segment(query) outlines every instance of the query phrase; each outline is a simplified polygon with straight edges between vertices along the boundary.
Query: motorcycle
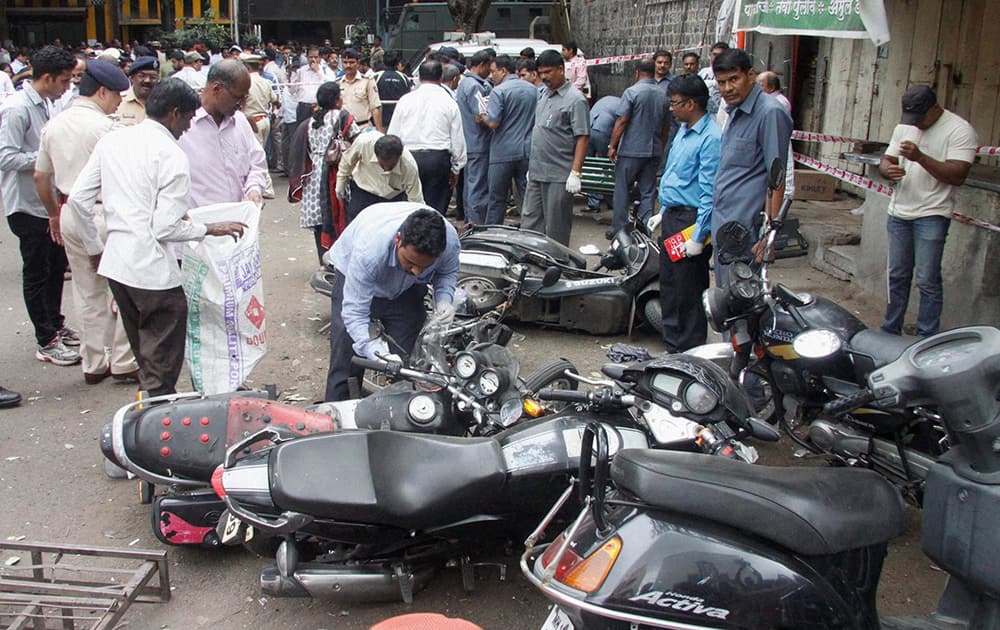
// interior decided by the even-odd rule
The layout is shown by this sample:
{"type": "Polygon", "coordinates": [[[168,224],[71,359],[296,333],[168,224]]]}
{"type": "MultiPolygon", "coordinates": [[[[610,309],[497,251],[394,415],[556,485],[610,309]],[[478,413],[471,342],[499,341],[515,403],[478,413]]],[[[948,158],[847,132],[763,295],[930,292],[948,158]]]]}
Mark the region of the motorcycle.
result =
{"type": "Polygon", "coordinates": [[[883,474],[919,505],[923,481],[935,458],[948,448],[949,441],[938,413],[926,404],[877,410],[854,402],[854,397],[864,390],[866,375],[898,358],[915,340],[868,329],[853,313],[827,298],[792,291],[779,283],[772,287],[768,279],[768,256],[790,205],[787,199],[768,231],[764,256],[760,264],[743,255],[749,234],[739,223],[724,224],[715,238],[721,261],[730,264],[728,288],[712,287],[703,293],[703,303],[711,328],[730,337],[728,344],[710,344],[691,351],[729,364],[731,378],[747,380],[753,390],[758,416],[772,418],[802,449],[799,456],[828,456],[839,464],[869,467],[883,474]]]}
{"type": "Polygon", "coordinates": [[[139,478],[140,503],[151,504],[152,529],[161,542],[172,545],[197,545],[214,549],[224,544],[216,529],[224,507],[211,488],[211,476],[224,457],[227,448],[267,426],[287,437],[360,429],[383,429],[464,436],[488,435],[546,410],[533,403],[529,397],[543,387],[575,388],[578,384],[566,375],[577,372],[572,363],[564,359],[550,361],[523,379],[519,374],[519,364],[506,345],[512,333],[502,322],[505,309],[503,304],[487,314],[439,330],[428,327],[421,333],[412,361],[437,373],[455,364],[456,378],[443,387],[402,379],[364,398],[317,404],[305,409],[271,400],[262,392],[239,392],[205,397],[197,392],[155,397],[123,406],[103,428],[99,443],[107,461],[139,478]]]}
{"type": "MultiPolygon", "coordinates": [[[[274,596],[379,600],[401,598],[408,603],[439,566],[451,563],[461,566],[464,587],[471,591],[474,582],[472,556],[490,540],[504,540],[522,531],[547,508],[577,464],[584,426],[599,422],[611,437],[610,453],[622,448],[653,447],[712,454],[751,461],[757,458],[754,450],[738,441],[746,436],[777,440],[777,432],[749,416],[749,403],[721,369],[701,359],[680,355],[629,367],[605,365],[605,379],[592,391],[544,389],[538,397],[572,403],[564,411],[515,425],[486,437],[459,439],[450,436],[386,431],[337,432],[291,439],[268,427],[232,446],[211,481],[229,512],[219,527],[236,540],[280,538],[275,564],[263,569],[260,580],[263,593],[274,596]]],[[[357,365],[402,374],[414,381],[450,388],[465,368],[457,361],[451,375],[422,372],[384,362],[355,358],[357,365]]]]}
{"type": "MultiPolygon", "coordinates": [[[[659,300],[659,243],[648,236],[639,224],[633,222],[615,236],[594,270],[587,270],[587,258],[538,232],[504,225],[473,226],[461,234],[460,276],[456,286],[468,298],[471,314],[487,312],[507,300],[507,288],[516,283],[525,267],[529,274],[522,297],[509,312],[515,320],[602,335],[621,334],[637,321],[658,330],[662,325],[659,300]],[[552,269],[560,270],[560,278],[550,286],[538,287],[541,278],[552,269]]],[[[328,296],[335,272],[327,257],[325,267],[312,274],[310,284],[315,291],[328,296]]],[[[587,251],[595,256],[598,252],[596,247],[588,246],[587,251]]]]}
{"type": "Polygon", "coordinates": [[[608,463],[609,443],[603,427],[594,425],[584,435],[577,487],[585,503],[571,524],[549,544],[537,544],[562,505],[557,502],[528,539],[519,565],[529,580],[556,604],[543,629],[682,628],[824,628],[891,629],[996,628],[1000,617],[1000,566],[991,552],[1000,544],[1000,516],[994,508],[1000,498],[1000,457],[995,446],[1000,429],[1000,329],[982,326],[952,330],[915,342],[896,360],[870,373],[865,392],[879,407],[919,403],[937,405],[948,430],[958,436],[955,446],[929,467],[922,516],[922,549],[949,577],[937,608],[929,617],[878,618],[876,592],[888,542],[904,531],[904,503],[891,483],[870,470],[839,468],[771,468],[683,453],[622,450],[608,463]]]}

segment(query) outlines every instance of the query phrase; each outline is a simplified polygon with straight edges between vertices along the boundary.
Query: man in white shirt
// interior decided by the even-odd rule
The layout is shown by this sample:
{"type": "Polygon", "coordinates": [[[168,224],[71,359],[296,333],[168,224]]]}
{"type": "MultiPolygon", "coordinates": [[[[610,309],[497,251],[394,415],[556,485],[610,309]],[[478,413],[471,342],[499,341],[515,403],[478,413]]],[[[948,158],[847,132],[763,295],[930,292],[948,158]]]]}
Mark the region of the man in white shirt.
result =
{"type": "MultiPolygon", "coordinates": [[[[112,129],[114,122],[109,116],[116,110],[122,99],[121,92],[129,87],[129,80],[119,68],[107,61],[88,60],[86,71],[80,81],[80,96],[69,109],[47,123],[42,132],[34,176],[36,190],[49,215],[50,232],[54,240],[64,246],[69,263],[73,269],[72,286],[80,332],[82,367],[85,384],[94,385],[111,376],[118,380],[138,380],[138,368],[122,324],[113,309],[107,280],[92,270],[74,213],[61,211],[64,202],[98,141],[112,129]]],[[[103,212],[94,213],[99,235],[106,236],[103,212]]]]}
{"type": "Polygon", "coordinates": [[[976,155],[978,140],[975,130],[968,122],[938,104],[935,93],[924,84],[908,88],[902,98],[902,115],[879,166],[880,174],[898,184],[888,206],[888,302],[881,330],[894,334],[901,334],[909,299],[911,282],[915,273],[920,300],[916,331],[918,336],[929,336],[938,332],[943,304],[941,260],[954,206],[954,190],[964,183],[976,155]]]}
{"type": "Polygon", "coordinates": [[[200,53],[193,51],[185,53],[184,58],[185,66],[173,76],[182,80],[192,88],[197,91],[204,89],[206,82],[205,76],[202,72],[202,68],[204,60],[200,53]]]}
{"type": "Polygon", "coordinates": [[[413,156],[418,166],[424,198],[427,204],[444,214],[459,173],[467,161],[467,152],[460,112],[456,101],[441,84],[443,69],[440,61],[431,60],[423,62],[419,69],[420,88],[400,98],[386,134],[398,136],[413,156]]]}
{"type": "Polygon", "coordinates": [[[186,331],[187,307],[180,268],[167,244],[202,239],[206,236],[241,236],[246,225],[236,222],[200,224],[184,219],[187,213],[190,184],[187,158],[176,141],[187,129],[200,103],[197,94],[181,80],[169,79],[154,87],[147,102],[147,119],[140,124],[112,132],[101,139],[73,187],[67,205],[77,221],[86,250],[99,274],[107,278],[141,370],[141,387],[153,396],[173,393],[183,362],[186,331]],[[95,201],[102,196],[108,237],[103,245],[93,221],[95,201]]]}
{"type": "Polygon", "coordinates": [[[317,102],[316,95],[319,86],[328,81],[336,81],[336,73],[323,66],[319,48],[309,48],[307,54],[308,65],[300,67],[292,76],[290,80],[295,98],[298,104],[296,122],[300,123],[310,117],[317,102]]]}
{"type": "Polygon", "coordinates": [[[715,42],[711,48],[709,62],[707,66],[698,71],[698,75],[705,81],[710,93],[710,97],[708,109],[708,113],[714,116],[717,123],[721,128],[725,128],[725,120],[727,116],[725,111],[725,107],[721,106],[721,96],[712,66],[712,62],[723,52],[730,47],[726,42],[715,42]]]}

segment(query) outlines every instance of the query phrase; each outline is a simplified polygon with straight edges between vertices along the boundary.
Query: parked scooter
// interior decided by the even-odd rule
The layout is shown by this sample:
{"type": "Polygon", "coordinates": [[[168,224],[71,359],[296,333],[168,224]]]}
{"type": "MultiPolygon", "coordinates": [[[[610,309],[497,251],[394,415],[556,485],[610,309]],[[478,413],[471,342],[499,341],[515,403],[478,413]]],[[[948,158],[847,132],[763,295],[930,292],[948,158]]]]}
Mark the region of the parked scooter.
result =
{"type": "MultiPolygon", "coordinates": [[[[632,223],[617,233],[595,269],[587,270],[587,258],[538,232],[504,225],[473,226],[461,234],[460,277],[456,287],[468,296],[472,314],[490,311],[506,300],[509,287],[517,282],[523,270],[529,272],[520,298],[508,313],[514,320],[603,335],[619,334],[632,328],[633,323],[644,323],[658,330],[662,325],[659,300],[659,243],[647,235],[640,224],[632,223]],[[535,290],[545,273],[557,268],[561,275],[554,284],[535,290]]],[[[312,276],[310,284],[315,291],[329,296],[335,271],[326,259],[327,264],[312,276]]],[[[599,254],[597,247],[589,246],[588,253],[599,254]]]]}
{"type": "MultiPolygon", "coordinates": [[[[290,440],[270,427],[232,446],[212,483],[229,511],[220,528],[238,539],[281,538],[275,564],[261,573],[262,592],[273,596],[320,597],[372,600],[401,598],[408,603],[438,567],[450,562],[460,565],[466,590],[473,588],[471,557],[488,541],[520,535],[548,507],[576,465],[583,428],[589,423],[599,422],[611,436],[609,450],[651,446],[753,460],[757,454],[738,440],[746,435],[778,439],[773,429],[749,417],[749,403],[721,369],[701,359],[678,355],[628,368],[612,364],[603,369],[610,380],[600,381],[592,392],[542,390],[540,398],[574,402],[565,411],[514,426],[489,437],[458,440],[449,436],[383,431],[338,432],[290,440]],[[263,441],[267,446],[246,454],[263,441]]],[[[356,364],[401,374],[415,381],[451,388],[463,367],[458,363],[452,375],[421,373],[384,362],[355,358],[356,364]]]]}
{"type": "Polygon", "coordinates": [[[879,618],[876,609],[876,590],[888,541],[904,531],[903,503],[892,485],[871,471],[839,468],[771,468],[689,454],[637,450],[620,450],[608,466],[609,439],[602,427],[594,426],[585,436],[581,452],[590,454],[590,443],[596,444],[597,464],[592,466],[590,455],[581,458],[579,484],[585,505],[571,525],[549,545],[537,545],[560,505],[554,507],[529,539],[521,563],[522,572],[556,605],[543,629],[636,628],[825,628],[892,629],[997,628],[1000,621],[1000,563],[993,552],[1000,543],[1000,458],[996,446],[1000,430],[1000,329],[968,326],[914,342],[898,359],[868,375],[866,393],[876,405],[885,407],[921,403],[939,407],[948,431],[958,436],[954,447],[929,468],[922,518],[922,549],[950,578],[935,612],[928,617],[879,618]]]}
{"type": "MultiPolygon", "coordinates": [[[[918,504],[923,482],[934,459],[950,444],[938,413],[924,404],[881,409],[854,403],[853,397],[864,391],[866,376],[896,359],[914,340],[869,329],[849,311],[829,299],[792,291],[779,283],[772,287],[768,279],[768,258],[789,206],[787,199],[768,231],[763,263],[741,257],[750,235],[739,223],[729,223],[721,227],[715,241],[722,261],[729,263],[729,288],[710,288],[702,296],[710,327],[729,336],[731,344],[713,344],[691,351],[700,356],[714,355],[716,362],[729,362],[731,378],[738,379],[743,371],[753,394],[758,415],[776,421],[803,450],[799,453],[829,456],[844,465],[869,467],[883,474],[918,504]]],[[[777,171],[771,174],[771,183],[784,180],[777,171]]]]}

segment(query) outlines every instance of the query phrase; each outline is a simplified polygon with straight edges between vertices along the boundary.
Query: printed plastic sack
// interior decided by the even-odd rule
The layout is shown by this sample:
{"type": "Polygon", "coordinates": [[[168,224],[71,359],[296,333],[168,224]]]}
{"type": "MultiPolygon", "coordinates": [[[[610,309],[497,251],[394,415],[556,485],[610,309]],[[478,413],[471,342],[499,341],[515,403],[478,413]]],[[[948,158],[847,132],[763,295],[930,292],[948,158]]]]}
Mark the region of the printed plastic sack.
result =
{"type": "Polygon", "coordinates": [[[240,221],[249,226],[237,242],[231,237],[207,237],[201,241],[192,241],[186,244],[183,257],[184,288],[188,302],[186,357],[196,389],[208,395],[234,391],[244,382],[254,367],[266,354],[266,331],[258,229],[260,210],[252,201],[211,205],[191,210],[189,216],[196,222],[240,221]]]}

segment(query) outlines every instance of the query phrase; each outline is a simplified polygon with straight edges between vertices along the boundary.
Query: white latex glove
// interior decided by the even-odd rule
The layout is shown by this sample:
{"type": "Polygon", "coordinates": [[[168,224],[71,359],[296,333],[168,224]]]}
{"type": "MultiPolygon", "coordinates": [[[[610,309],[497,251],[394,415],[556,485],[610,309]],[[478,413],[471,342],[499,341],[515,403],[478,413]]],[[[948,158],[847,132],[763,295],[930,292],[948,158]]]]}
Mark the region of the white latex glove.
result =
{"type": "Polygon", "coordinates": [[[582,188],[582,184],[580,176],[578,173],[571,171],[566,181],[565,190],[571,194],[576,194],[580,192],[582,188]]]}
{"type": "Polygon", "coordinates": [[[693,257],[702,254],[704,247],[703,243],[692,240],[688,240],[684,242],[685,257],[693,257]]]}
{"type": "Polygon", "coordinates": [[[382,359],[390,354],[390,350],[386,341],[382,339],[371,340],[366,349],[367,353],[367,358],[375,360],[378,359],[382,359]]]}
{"type": "Polygon", "coordinates": [[[650,234],[654,234],[661,224],[662,220],[662,213],[656,213],[651,216],[647,221],[646,225],[648,230],[650,234]]]}
{"type": "Polygon", "coordinates": [[[455,307],[453,303],[441,301],[436,304],[435,310],[431,317],[430,324],[437,327],[444,328],[449,327],[454,318],[455,312],[455,307]]]}
{"type": "Polygon", "coordinates": [[[403,363],[401,357],[396,354],[388,354],[381,357],[380,358],[385,361],[391,363],[403,363]]]}

